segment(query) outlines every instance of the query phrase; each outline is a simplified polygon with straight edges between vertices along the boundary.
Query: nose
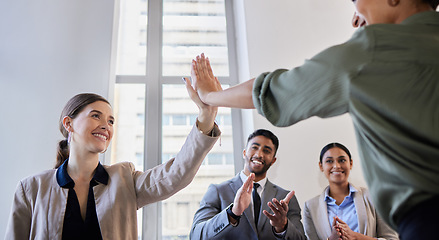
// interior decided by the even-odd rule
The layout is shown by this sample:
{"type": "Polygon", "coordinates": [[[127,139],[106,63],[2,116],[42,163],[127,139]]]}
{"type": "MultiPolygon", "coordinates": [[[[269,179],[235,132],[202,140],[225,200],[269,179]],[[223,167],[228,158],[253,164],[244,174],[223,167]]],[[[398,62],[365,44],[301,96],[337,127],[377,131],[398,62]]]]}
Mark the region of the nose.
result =
{"type": "Polygon", "coordinates": [[[258,157],[259,158],[263,156],[263,150],[262,149],[258,149],[255,153],[255,155],[254,153],[255,157],[258,157]]]}
{"type": "Polygon", "coordinates": [[[334,165],[337,169],[338,168],[342,165],[337,161],[336,160],[334,165]]]}
{"type": "Polygon", "coordinates": [[[104,120],[102,120],[100,126],[100,128],[104,130],[108,130],[110,125],[109,125],[108,121],[104,120]]]}

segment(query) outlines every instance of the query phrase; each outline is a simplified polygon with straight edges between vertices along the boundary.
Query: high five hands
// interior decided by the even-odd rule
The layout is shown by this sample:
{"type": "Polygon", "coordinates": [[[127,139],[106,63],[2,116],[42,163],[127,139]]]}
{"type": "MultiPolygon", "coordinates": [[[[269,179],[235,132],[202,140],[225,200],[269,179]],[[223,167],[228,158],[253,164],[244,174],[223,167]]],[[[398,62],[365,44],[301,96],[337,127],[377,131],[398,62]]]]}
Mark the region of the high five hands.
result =
{"type": "Polygon", "coordinates": [[[211,92],[221,91],[222,89],[221,85],[217,78],[214,75],[209,60],[202,52],[201,56],[196,56],[196,60],[192,60],[191,73],[191,77],[196,90],[200,98],[205,103],[207,99],[207,95],[211,92]]]}

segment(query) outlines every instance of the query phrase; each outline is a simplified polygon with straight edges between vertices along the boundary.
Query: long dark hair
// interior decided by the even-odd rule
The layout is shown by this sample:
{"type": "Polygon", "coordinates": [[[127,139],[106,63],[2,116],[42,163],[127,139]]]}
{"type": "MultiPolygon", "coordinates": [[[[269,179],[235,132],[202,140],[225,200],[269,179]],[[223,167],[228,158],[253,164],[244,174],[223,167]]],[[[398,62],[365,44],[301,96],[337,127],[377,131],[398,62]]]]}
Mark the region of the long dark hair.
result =
{"type": "Polygon", "coordinates": [[[322,159],[324,154],[330,149],[336,147],[337,147],[343,150],[349,156],[349,160],[352,161],[351,154],[349,150],[342,144],[335,142],[334,143],[330,143],[323,147],[320,153],[320,163],[322,163],[322,159]]]}
{"type": "Polygon", "coordinates": [[[55,169],[62,165],[65,160],[69,157],[69,146],[68,139],[69,135],[68,131],[64,128],[63,121],[64,116],[68,116],[73,119],[88,105],[98,101],[104,102],[110,105],[110,103],[103,97],[99,95],[92,93],[82,93],[76,95],[69,100],[66,104],[60,116],[59,123],[59,129],[62,134],[66,139],[59,141],[58,145],[55,169]]]}

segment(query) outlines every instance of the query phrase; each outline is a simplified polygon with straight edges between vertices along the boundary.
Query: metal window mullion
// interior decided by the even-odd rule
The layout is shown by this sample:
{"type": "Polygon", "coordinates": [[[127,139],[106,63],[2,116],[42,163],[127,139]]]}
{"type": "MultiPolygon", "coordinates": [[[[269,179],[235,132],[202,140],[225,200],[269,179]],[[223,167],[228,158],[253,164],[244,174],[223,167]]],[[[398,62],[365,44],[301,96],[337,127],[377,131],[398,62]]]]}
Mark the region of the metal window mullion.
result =
{"type": "MultiPolygon", "coordinates": [[[[239,83],[238,76],[238,72],[237,51],[236,47],[235,26],[233,7],[233,0],[225,0],[226,25],[227,29],[227,41],[229,61],[229,85],[235,85],[239,83]]],[[[244,145],[242,115],[242,110],[238,109],[232,108],[231,113],[232,117],[233,137],[234,160],[235,174],[242,170],[243,165],[242,160],[242,151],[245,147],[244,145]]]]}
{"type": "MultiPolygon", "coordinates": [[[[158,165],[161,160],[161,126],[161,111],[161,96],[162,96],[160,80],[161,76],[161,65],[162,59],[161,55],[162,35],[162,1],[148,0],[148,15],[147,38],[147,57],[146,61],[147,81],[146,87],[145,122],[145,141],[144,148],[145,156],[144,163],[145,169],[150,169],[158,165]]],[[[142,237],[144,240],[157,239],[161,238],[160,226],[161,224],[160,203],[153,203],[144,208],[143,215],[142,237]]]]}

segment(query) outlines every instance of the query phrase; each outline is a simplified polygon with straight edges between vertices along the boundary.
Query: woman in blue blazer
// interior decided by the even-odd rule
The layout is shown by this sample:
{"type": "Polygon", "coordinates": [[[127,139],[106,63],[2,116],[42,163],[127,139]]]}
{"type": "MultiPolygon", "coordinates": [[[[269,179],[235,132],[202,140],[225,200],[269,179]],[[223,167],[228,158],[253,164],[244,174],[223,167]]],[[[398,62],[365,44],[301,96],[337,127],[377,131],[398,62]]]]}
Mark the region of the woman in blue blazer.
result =
{"type": "Polygon", "coordinates": [[[309,240],[362,239],[398,239],[397,233],[390,228],[378,215],[372,203],[369,198],[369,194],[366,188],[357,188],[348,181],[350,170],[352,169],[353,163],[349,150],[343,145],[339,143],[330,143],[323,148],[320,154],[320,158],[319,167],[328,180],[329,186],[325,188],[322,194],[307,201],[304,208],[304,224],[306,234],[309,240]]]}

